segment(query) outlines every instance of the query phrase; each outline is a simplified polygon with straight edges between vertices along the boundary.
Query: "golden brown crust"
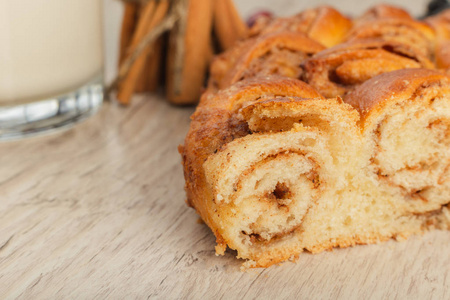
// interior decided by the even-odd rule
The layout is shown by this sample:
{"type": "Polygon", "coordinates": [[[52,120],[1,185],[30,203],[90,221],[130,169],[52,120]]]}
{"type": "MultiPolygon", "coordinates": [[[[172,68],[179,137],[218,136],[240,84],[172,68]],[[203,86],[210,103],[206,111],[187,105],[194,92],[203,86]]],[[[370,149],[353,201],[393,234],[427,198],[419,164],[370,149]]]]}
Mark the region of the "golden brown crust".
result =
{"type": "Polygon", "coordinates": [[[344,101],[354,107],[360,114],[363,121],[368,114],[381,109],[381,106],[389,101],[393,101],[399,99],[409,99],[414,92],[420,87],[425,87],[442,82],[450,82],[450,77],[441,72],[435,70],[421,69],[405,69],[383,74],[365,82],[357,88],[345,96],[344,101]]]}
{"type": "Polygon", "coordinates": [[[204,107],[219,108],[233,112],[237,112],[246,102],[254,101],[256,99],[262,99],[265,97],[269,97],[273,98],[287,95],[305,98],[323,98],[319,92],[309,85],[299,80],[275,75],[273,76],[265,76],[249,78],[236,83],[231,87],[220,91],[216,93],[210,93],[208,92],[203,95],[198,108],[204,107]]]}
{"type": "Polygon", "coordinates": [[[296,78],[300,70],[299,66],[302,60],[324,49],[320,44],[310,39],[305,34],[285,31],[264,35],[243,43],[234,49],[218,57],[212,64],[211,71],[210,87],[222,89],[227,87],[240,80],[258,75],[281,75],[296,78]]]}
{"type": "MultiPolygon", "coordinates": [[[[369,187],[377,184],[377,178],[358,183],[358,176],[367,176],[370,164],[364,141],[364,129],[368,116],[381,115],[384,106],[400,99],[408,99],[419,90],[450,83],[450,77],[441,72],[423,68],[433,68],[430,51],[435,32],[423,23],[414,21],[406,12],[398,8],[381,5],[367,12],[359,21],[362,25],[353,30],[346,43],[326,50],[320,45],[298,31],[320,36],[325,32],[325,19],[332,20],[333,11],[325,8],[308,11],[291,18],[273,20],[260,27],[255,37],[240,43],[216,59],[212,67],[210,84],[194,114],[184,147],[179,148],[183,161],[188,204],[194,207],[216,236],[217,241],[216,254],[223,254],[227,247],[238,250],[238,257],[249,260],[246,267],[264,267],[296,257],[304,248],[314,253],[329,249],[376,242],[421,232],[432,225],[444,228],[448,222],[447,201],[434,217],[419,213],[407,216],[396,204],[397,198],[388,196],[389,191],[375,188],[374,195],[361,194],[346,204],[346,197],[353,197],[355,190],[367,188],[367,193],[372,193],[369,187]],[[372,209],[375,215],[388,209],[389,213],[377,221],[397,224],[379,227],[366,220],[352,229],[345,229],[341,232],[333,231],[333,223],[321,222],[331,213],[340,216],[333,221],[351,226],[352,218],[357,217],[359,208],[361,221],[372,209]],[[303,55],[318,52],[301,65],[302,78],[311,84],[287,77],[299,76],[292,72],[276,71],[274,77],[264,71],[285,63],[293,65],[288,52],[303,55]],[[306,207],[300,212],[288,204],[299,200],[306,207]],[[346,94],[345,100],[324,98],[346,94]],[[278,222],[272,229],[268,228],[273,220],[278,222]],[[408,228],[402,219],[408,217],[408,228]],[[295,194],[303,197],[294,201],[295,194]]],[[[432,120],[430,126],[445,127],[439,121],[432,120]]]]}
{"type": "Polygon", "coordinates": [[[396,41],[406,44],[411,47],[415,48],[415,52],[420,52],[431,59],[434,57],[435,30],[426,23],[404,18],[382,18],[365,22],[358,26],[353,27],[348,33],[347,40],[370,38],[379,38],[396,41]]]}
{"type": "MultiPolygon", "coordinates": [[[[281,97],[266,99],[259,99],[256,101],[248,102],[240,108],[239,113],[248,124],[250,130],[253,132],[287,131],[292,129],[304,115],[306,110],[311,116],[312,114],[332,115],[338,113],[340,116],[335,116],[336,120],[345,115],[345,121],[355,124],[359,120],[359,116],[350,105],[339,105],[344,103],[340,97],[333,99],[326,99],[309,94],[307,98],[301,97],[281,97]],[[314,106],[310,103],[314,100],[314,106]]],[[[303,120],[302,124],[305,126],[314,126],[321,128],[325,123],[320,124],[319,120],[312,123],[303,120]]]]}
{"type": "Polygon", "coordinates": [[[448,9],[436,15],[429,17],[424,20],[424,22],[431,26],[435,31],[436,33],[437,39],[443,40],[447,40],[450,39],[450,9],[448,9]]]}
{"type": "MultiPolygon", "coordinates": [[[[201,217],[211,228],[216,228],[210,218],[210,209],[212,196],[208,196],[208,192],[202,166],[205,160],[222,146],[238,137],[248,134],[248,129],[246,125],[231,117],[230,113],[225,110],[217,108],[199,108],[191,118],[192,119],[190,129],[186,137],[185,145],[179,149],[182,156],[186,181],[185,189],[187,194],[187,201],[190,206],[194,207],[201,217]]],[[[217,232],[215,237],[220,238],[217,232]]]]}
{"type": "Polygon", "coordinates": [[[257,23],[251,30],[249,36],[254,36],[281,31],[288,31],[304,33],[312,39],[320,43],[326,47],[330,47],[342,42],[345,36],[352,26],[351,20],[343,15],[335,9],[329,6],[321,6],[316,8],[307,10],[295,16],[285,18],[265,19],[257,23]]]}
{"type": "Polygon", "coordinates": [[[413,20],[412,16],[405,10],[399,7],[386,4],[378,4],[368,10],[360,17],[355,20],[355,26],[361,25],[362,23],[367,22],[373,21],[378,19],[391,18],[413,20]]]}
{"type": "Polygon", "coordinates": [[[450,40],[446,40],[448,41],[441,41],[436,47],[436,51],[435,55],[436,63],[437,67],[441,69],[449,69],[450,67],[450,40]]]}
{"type": "Polygon", "coordinates": [[[435,54],[437,67],[440,68],[446,69],[450,68],[450,8],[436,15],[426,18],[424,21],[431,26],[435,30],[436,34],[436,49],[435,54]]]}
{"type": "Polygon", "coordinates": [[[237,118],[235,114],[245,102],[261,99],[265,97],[293,96],[307,98],[322,98],[320,94],[305,83],[298,80],[274,76],[270,77],[244,80],[227,89],[221,91],[216,94],[210,93],[205,93],[192,117],[190,128],[185,140],[185,145],[179,149],[183,162],[186,185],[187,201],[190,206],[194,207],[205,222],[214,230],[216,237],[220,239],[220,233],[213,229],[217,226],[212,220],[210,215],[213,210],[210,206],[215,205],[211,200],[213,198],[208,189],[203,171],[203,164],[209,156],[234,139],[250,134],[247,123],[237,118]]]}
{"type": "Polygon", "coordinates": [[[418,52],[416,48],[404,43],[393,40],[386,39],[380,38],[366,38],[362,39],[354,39],[327,49],[319,53],[314,57],[325,57],[333,53],[337,53],[341,51],[351,50],[368,49],[382,49],[388,52],[412,59],[418,62],[425,68],[434,68],[434,65],[432,61],[419,50],[418,52]]]}
{"type": "Polygon", "coordinates": [[[367,145],[373,145],[367,153],[370,157],[369,169],[373,177],[393,194],[397,195],[396,200],[399,205],[399,209],[410,215],[426,215],[431,212],[439,210],[450,201],[449,185],[450,155],[448,151],[450,143],[450,125],[448,101],[450,94],[450,77],[439,71],[420,69],[406,69],[380,75],[366,82],[346,97],[345,101],[353,106],[360,112],[361,120],[360,126],[367,145]]]}
{"type": "Polygon", "coordinates": [[[320,91],[326,97],[330,97],[343,96],[358,85],[375,76],[383,73],[405,68],[434,68],[433,64],[426,56],[405,44],[399,42],[373,38],[371,39],[363,39],[353,40],[336,46],[323,51],[308,59],[302,64],[303,72],[302,79],[320,91]]]}
{"type": "Polygon", "coordinates": [[[323,6],[316,9],[317,14],[313,22],[312,21],[307,32],[307,35],[314,40],[318,41],[326,47],[331,47],[338,44],[342,42],[348,31],[352,28],[352,24],[351,20],[343,15],[339,12],[333,8],[328,6],[323,6]],[[330,26],[331,23],[334,26],[330,26]]]}

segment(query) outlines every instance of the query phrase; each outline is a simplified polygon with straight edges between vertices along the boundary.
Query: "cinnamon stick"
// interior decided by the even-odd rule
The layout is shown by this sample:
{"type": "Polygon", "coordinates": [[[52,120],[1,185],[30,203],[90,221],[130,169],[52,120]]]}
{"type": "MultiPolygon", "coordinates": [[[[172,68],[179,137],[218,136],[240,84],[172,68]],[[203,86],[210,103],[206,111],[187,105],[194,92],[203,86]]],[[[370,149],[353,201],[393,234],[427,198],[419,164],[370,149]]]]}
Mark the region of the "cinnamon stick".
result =
{"type": "Polygon", "coordinates": [[[181,16],[177,27],[170,34],[167,65],[167,79],[166,83],[167,93],[167,97],[170,102],[177,104],[191,104],[196,103],[199,99],[206,75],[209,59],[210,48],[213,10],[213,0],[183,0],[184,10],[180,15],[181,16]]]}
{"type": "Polygon", "coordinates": [[[147,54],[143,69],[140,75],[136,84],[135,91],[137,93],[152,92],[156,91],[159,85],[162,73],[162,68],[163,44],[163,37],[160,37],[150,46],[152,49],[149,54],[147,54]]]}
{"type": "Polygon", "coordinates": [[[146,56],[143,69],[141,72],[141,73],[136,80],[134,91],[136,93],[144,93],[148,91],[147,83],[148,79],[147,76],[147,72],[145,72],[147,69],[150,63],[149,60],[149,55],[146,55],[146,56]]]}
{"type": "MultiPolygon", "coordinates": [[[[145,72],[149,65],[150,64],[151,54],[154,51],[149,51],[150,53],[145,52],[145,61],[144,65],[143,70],[139,76],[138,77],[136,81],[134,92],[137,93],[143,93],[148,91],[147,84],[148,79],[147,72],[145,72]]],[[[141,14],[144,6],[143,2],[141,2],[140,12],[141,14]]]]}
{"type": "Polygon", "coordinates": [[[118,60],[119,66],[123,62],[127,55],[128,49],[131,43],[132,37],[135,30],[137,21],[138,5],[137,3],[130,3],[128,2],[124,4],[124,12],[122,24],[120,37],[119,54],[119,62],[118,60]]]}
{"type": "MultiPolygon", "coordinates": [[[[162,21],[167,14],[169,7],[169,0],[162,0],[158,1],[150,1],[144,5],[134,34],[130,48],[130,53],[136,50],[136,48],[144,37],[156,26],[162,21]]],[[[151,44],[134,62],[125,78],[119,83],[117,95],[118,101],[123,104],[129,104],[132,95],[135,89],[137,81],[145,66],[146,59],[148,54],[152,49],[151,44]]]]}
{"type": "Polygon", "coordinates": [[[244,22],[234,4],[233,0],[223,0],[228,2],[228,8],[232,26],[233,26],[235,34],[235,42],[238,40],[245,38],[247,36],[248,28],[247,24],[244,22]]]}
{"type": "Polygon", "coordinates": [[[238,40],[245,37],[248,29],[247,26],[241,18],[232,0],[216,0],[214,6],[214,30],[217,37],[222,50],[225,50],[229,48],[238,40]]]}
{"type": "Polygon", "coordinates": [[[144,71],[146,74],[146,91],[151,92],[156,91],[158,87],[162,80],[163,71],[162,68],[162,64],[164,56],[163,50],[164,42],[164,35],[155,41],[153,47],[153,52],[149,55],[147,67],[144,71]]]}
{"type": "MultiPolygon", "coordinates": [[[[146,72],[142,71],[138,78],[135,80],[137,81],[135,85],[134,92],[139,93],[141,93],[146,92],[147,86],[146,88],[147,80],[146,72]]],[[[144,55],[146,56],[144,70],[146,69],[148,64],[149,64],[149,55],[146,54],[146,53],[142,55],[144,55]]],[[[144,6],[142,2],[141,3],[138,16],[139,15],[141,15],[143,11],[144,6]]]]}

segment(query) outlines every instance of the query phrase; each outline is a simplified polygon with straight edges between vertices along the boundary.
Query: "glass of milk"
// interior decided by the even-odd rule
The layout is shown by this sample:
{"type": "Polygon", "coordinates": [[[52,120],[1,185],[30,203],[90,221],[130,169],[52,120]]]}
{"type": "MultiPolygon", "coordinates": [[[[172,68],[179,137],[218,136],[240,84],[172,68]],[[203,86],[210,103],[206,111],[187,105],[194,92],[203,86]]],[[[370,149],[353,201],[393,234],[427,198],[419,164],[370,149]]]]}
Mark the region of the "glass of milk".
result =
{"type": "Polygon", "coordinates": [[[0,0],[0,139],[11,139],[49,131],[58,128],[69,126],[95,113],[101,105],[103,97],[103,77],[102,0],[0,0]]]}

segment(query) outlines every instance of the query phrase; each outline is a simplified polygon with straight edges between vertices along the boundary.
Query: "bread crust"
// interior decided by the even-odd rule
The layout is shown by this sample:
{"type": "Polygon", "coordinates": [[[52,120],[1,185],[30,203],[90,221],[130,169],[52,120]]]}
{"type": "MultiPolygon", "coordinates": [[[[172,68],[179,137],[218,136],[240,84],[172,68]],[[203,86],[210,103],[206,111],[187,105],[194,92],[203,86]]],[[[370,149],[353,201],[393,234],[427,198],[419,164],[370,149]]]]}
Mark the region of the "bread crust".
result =
{"type": "Polygon", "coordinates": [[[450,9],[447,9],[437,15],[426,18],[424,21],[434,29],[436,33],[436,49],[435,53],[436,63],[439,68],[447,69],[450,68],[450,13],[450,9]]]}
{"type": "Polygon", "coordinates": [[[357,26],[365,22],[373,21],[379,19],[384,19],[388,18],[401,19],[413,20],[413,17],[405,10],[399,7],[394,6],[386,4],[378,4],[368,10],[360,17],[355,20],[356,27],[357,26]]]}
{"type": "Polygon", "coordinates": [[[436,34],[434,29],[426,23],[406,18],[381,18],[364,22],[358,26],[354,26],[348,33],[346,40],[362,39],[369,38],[380,38],[388,40],[398,41],[414,48],[416,52],[419,52],[433,60],[434,54],[436,34]]]}
{"type": "Polygon", "coordinates": [[[436,70],[420,69],[405,69],[383,74],[365,82],[345,96],[344,101],[352,106],[360,113],[362,125],[368,117],[368,116],[382,110],[382,107],[390,102],[398,101],[398,99],[408,99],[421,87],[425,88],[437,84],[450,82],[450,77],[444,73],[436,70]]]}
{"type": "Polygon", "coordinates": [[[329,97],[343,96],[351,90],[366,80],[383,73],[405,68],[434,68],[434,64],[424,55],[413,47],[406,44],[391,40],[387,40],[379,38],[369,38],[367,39],[355,39],[320,52],[302,63],[302,79],[320,91],[324,96],[329,97]]]}
{"type": "Polygon", "coordinates": [[[444,206],[450,202],[450,108],[449,104],[450,94],[450,77],[444,73],[439,71],[422,69],[406,69],[383,74],[367,81],[348,95],[344,101],[357,109],[361,116],[360,127],[364,143],[369,148],[366,152],[369,161],[368,174],[379,181],[381,187],[392,193],[394,198],[398,198],[398,209],[410,214],[426,215],[436,211],[442,212],[444,206]]]}
{"type": "MultiPolygon", "coordinates": [[[[225,53],[214,60],[211,70],[210,88],[215,88],[222,89],[227,87],[240,80],[257,75],[252,73],[245,74],[251,67],[251,63],[264,56],[269,55],[274,51],[283,50],[296,53],[299,58],[307,57],[324,49],[322,45],[309,38],[305,34],[286,31],[273,32],[242,43],[230,51],[225,53]]],[[[299,63],[295,62],[285,61],[285,68],[294,69],[294,73],[290,76],[290,73],[284,73],[282,69],[273,72],[272,69],[278,66],[268,62],[269,66],[264,66],[266,62],[257,62],[257,66],[263,65],[263,72],[258,72],[264,75],[284,75],[289,77],[296,77],[299,63]]]]}
{"type": "Polygon", "coordinates": [[[186,182],[187,203],[194,208],[216,236],[216,254],[223,254],[228,247],[238,251],[237,257],[246,259],[246,267],[264,267],[296,257],[305,249],[313,253],[340,247],[380,242],[393,238],[402,239],[435,227],[450,229],[449,199],[445,198],[450,188],[450,154],[445,146],[449,143],[450,76],[434,68],[432,49],[436,32],[428,26],[414,20],[403,10],[381,4],[371,10],[358,20],[358,28],[353,28],[344,44],[327,49],[298,30],[311,35],[314,30],[297,29],[315,24],[317,34],[326,29],[324,19],[332,19],[335,11],[325,8],[308,11],[295,17],[271,21],[251,38],[238,44],[214,60],[208,89],[202,96],[191,123],[184,146],[180,146],[186,182]],[[408,158],[394,151],[390,154],[401,156],[400,167],[391,172],[386,162],[394,159],[381,157],[384,138],[395,132],[398,146],[403,142],[400,132],[390,129],[401,123],[406,129],[421,121],[432,138],[422,140],[437,146],[433,157],[417,157],[419,164],[409,163],[408,158]],[[264,56],[275,46],[308,55],[315,54],[302,63],[300,77],[309,83],[285,75],[247,74],[259,58],[261,66],[271,60],[264,56]],[[439,98],[434,106],[422,106],[422,102],[434,102],[434,95],[439,98]],[[420,182],[419,190],[411,190],[410,183],[420,182]],[[414,174],[429,174],[431,179],[423,180],[414,174]],[[339,78],[330,86],[330,73],[339,78]],[[311,79],[320,73],[322,84],[311,79]],[[437,195],[441,198],[433,202],[426,199],[437,195]],[[401,104],[394,114],[389,111],[401,104]],[[405,120],[394,119],[405,115],[405,120]]]}
{"type": "Polygon", "coordinates": [[[185,140],[184,146],[178,147],[181,155],[186,183],[187,202],[189,206],[194,207],[205,222],[213,231],[216,236],[218,243],[223,240],[220,229],[212,217],[213,213],[216,208],[211,191],[206,182],[203,166],[208,157],[218,151],[228,143],[238,138],[248,135],[250,131],[246,122],[238,118],[236,114],[244,103],[258,101],[261,95],[267,95],[271,97],[284,96],[295,96],[305,98],[323,98],[320,94],[302,81],[276,76],[262,78],[254,78],[239,82],[231,88],[215,93],[204,93],[195,113],[192,115],[190,128],[185,140]]]}
{"type": "Polygon", "coordinates": [[[266,19],[262,22],[258,22],[250,30],[249,36],[253,37],[279,31],[287,31],[304,33],[310,38],[320,43],[326,47],[330,47],[342,42],[347,33],[352,28],[352,21],[348,18],[332,7],[328,6],[321,6],[316,8],[307,10],[294,16],[285,18],[266,19]]]}

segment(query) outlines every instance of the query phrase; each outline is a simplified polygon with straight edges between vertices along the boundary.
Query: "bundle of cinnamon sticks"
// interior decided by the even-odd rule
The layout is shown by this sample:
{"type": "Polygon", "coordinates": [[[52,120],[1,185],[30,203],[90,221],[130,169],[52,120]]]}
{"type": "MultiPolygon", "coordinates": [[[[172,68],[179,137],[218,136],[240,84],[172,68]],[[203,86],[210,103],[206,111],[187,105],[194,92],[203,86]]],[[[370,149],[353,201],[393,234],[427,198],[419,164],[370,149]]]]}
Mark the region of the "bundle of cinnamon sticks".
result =
{"type": "Polygon", "coordinates": [[[166,97],[171,103],[183,105],[197,103],[206,79],[209,64],[214,54],[227,49],[237,41],[247,35],[247,27],[237,12],[232,0],[124,0],[124,15],[122,25],[120,41],[119,74],[116,87],[117,91],[116,95],[118,102],[125,105],[130,103],[131,97],[134,93],[145,92],[154,92],[161,86],[165,86],[166,97]]]}

